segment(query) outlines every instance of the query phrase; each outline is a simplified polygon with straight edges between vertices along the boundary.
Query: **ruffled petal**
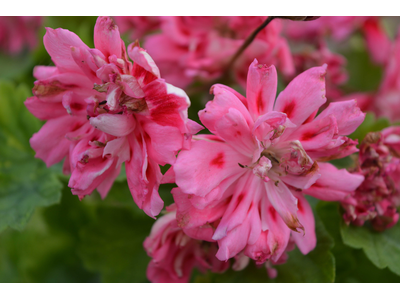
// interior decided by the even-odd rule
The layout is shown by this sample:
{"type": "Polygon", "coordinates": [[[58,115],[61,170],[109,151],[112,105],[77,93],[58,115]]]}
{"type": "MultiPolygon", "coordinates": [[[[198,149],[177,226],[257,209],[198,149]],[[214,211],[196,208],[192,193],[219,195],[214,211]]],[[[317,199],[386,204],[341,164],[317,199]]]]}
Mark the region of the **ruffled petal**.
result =
{"type": "Polygon", "coordinates": [[[326,64],[321,67],[314,67],[302,73],[292,80],[286,88],[279,95],[274,106],[274,110],[286,113],[287,116],[294,124],[299,125],[303,123],[313,112],[326,102],[325,91],[325,77],[327,66],[326,64]]]}
{"type": "Polygon", "coordinates": [[[203,197],[220,184],[221,181],[230,176],[245,171],[237,163],[245,165],[249,163],[249,159],[242,155],[225,143],[215,142],[211,142],[199,140],[192,143],[192,147],[190,151],[184,150],[180,152],[174,165],[174,169],[176,176],[176,183],[181,188],[184,193],[197,195],[203,197]]]}
{"type": "Polygon", "coordinates": [[[277,85],[277,75],[275,67],[273,65],[269,67],[265,65],[259,64],[256,58],[250,66],[247,77],[247,87],[246,91],[248,108],[250,113],[255,120],[259,115],[262,115],[272,110],[274,103],[276,95],[277,85]]]}

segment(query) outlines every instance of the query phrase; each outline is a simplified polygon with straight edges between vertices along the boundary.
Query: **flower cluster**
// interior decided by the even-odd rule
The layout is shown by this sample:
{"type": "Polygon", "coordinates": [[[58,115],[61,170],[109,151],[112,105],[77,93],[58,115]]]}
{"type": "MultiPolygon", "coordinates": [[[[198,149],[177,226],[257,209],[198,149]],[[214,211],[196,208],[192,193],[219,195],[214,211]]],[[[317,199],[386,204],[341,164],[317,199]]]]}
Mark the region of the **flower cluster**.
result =
{"type": "Polygon", "coordinates": [[[157,190],[162,183],[176,183],[171,192],[175,203],[167,207],[155,223],[143,245],[151,260],[146,272],[151,282],[188,282],[193,269],[222,273],[228,269],[243,270],[252,260],[259,266],[265,266],[270,277],[277,277],[277,271],[272,266],[286,262],[289,252],[296,247],[305,255],[316,247],[315,220],[307,195],[326,201],[339,201],[344,209],[346,222],[361,226],[368,219],[377,231],[393,226],[398,220],[400,166],[400,127],[387,128],[381,133],[370,133],[361,145],[357,169],[351,172],[337,168],[329,162],[358,152],[357,141],[348,137],[364,120],[365,115],[358,106],[370,106],[370,94],[360,94],[362,99],[342,98],[344,92],[339,86],[347,81],[344,56],[331,52],[323,38],[329,33],[336,39],[345,39],[352,31],[362,28],[373,59],[387,68],[379,95],[386,100],[380,106],[381,112],[391,107],[388,103],[398,95],[399,39],[392,45],[383,32],[379,18],[344,17],[334,25],[329,17],[301,24],[288,20],[275,20],[261,30],[246,50],[236,60],[232,60],[249,35],[265,21],[266,17],[115,17],[123,32],[132,30],[135,38],[145,38],[144,49],[137,40],[126,48],[117,25],[108,17],[99,17],[94,28],[94,49],[88,48],[77,35],[67,30],[47,28],[43,43],[55,66],[35,66],[33,95],[24,102],[30,113],[47,122],[30,140],[31,146],[48,167],[62,161],[64,174],[71,174],[68,185],[72,193],[82,199],[96,189],[104,199],[125,163],[127,183],[135,203],[150,217],[155,218],[163,209],[164,203],[157,190]],[[181,89],[195,83],[209,88],[213,98],[198,115],[203,127],[188,118],[189,96],[181,89]],[[287,40],[311,41],[312,47],[291,54],[287,40]],[[278,80],[277,67],[287,85],[277,96],[278,80]],[[230,86],[217,83],[219,79],[245,88],[245,96],[230,86]],[[165,174],[161,173],[160,166],[171,165],[165,174]],[[376,41],[382,41],[381,50],[376,47],[376,41]]]}
{"type": "MultiPolygon", "coordinates": [[[[145,42],[145,47],[149,53],[157,62],[166,80],[179,87],[185,88],[195,80],[208,81],[220,77],[227,66],[229,60],[241,45],[247,36],[256,28],[262,24],[266,17],[161,17],[161,33],[149,36],[145,42]]],[[[294,70],[293,62],[287,42],[281,35],[282,24],[276,20],[260,32],[254,41],[238,60],[233,68],[234,78],[245,87],[247,69],[255,56],[263,63],[277,65],[284,74],[293,76],[294,70]]]]}
{"type": "Polygon", "coordinates": [[[348,224],[351,223],[358,226],[362,226],[365,221],[370,221],[375,230],[380,231],[395,225],[399,218],[399,213],[397,209],[400,205],[400,127],[389,127],[380,132],[372,132],[367,135],[360,146],[360,151],[357,168],[354,172],[365,176],[365,180],[353,194],[342,204],[345,210],[344,219],[348,224]]]}

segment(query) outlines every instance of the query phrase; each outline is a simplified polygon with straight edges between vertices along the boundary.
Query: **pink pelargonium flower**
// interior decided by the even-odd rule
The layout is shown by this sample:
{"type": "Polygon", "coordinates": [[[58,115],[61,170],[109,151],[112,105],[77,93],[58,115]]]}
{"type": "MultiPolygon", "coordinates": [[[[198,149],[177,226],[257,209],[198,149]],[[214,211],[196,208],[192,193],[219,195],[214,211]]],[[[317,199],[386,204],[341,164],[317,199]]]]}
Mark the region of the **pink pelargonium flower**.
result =
{"type": "Polygon", "coordinates": [[[160,17],[156,16],[117,16],[113,17],[121,32],[122,33],[129,32],[132,40],[141,39],[145,35],[160,28],[160,17]]]}
{"type": "Polygon", "coordinates": [[[151,282],[164,283],[178,282],[183,283],[189,281],[193,268],[197,268],[203,272],[210,270],[215,273],[221,273],[225,271],[229,268],[229,262],[221,262],[214,257],[217,250],[216,243],[211,243],[193,239],[186,235],[178,225],[176,219],[175,204],[167,208],[169,212],[158,219],[154,224],[151,231],[150,236],[146,238],[143,245],[148,254],[152,259],[149,264],[147,270],[147,277],[151,282]]]}
{"type": "MultiPolygon", "coordinates": [[[[161,32],[147,37],[145,44],[146,49],[158,63],[164,77],[174,85],[184,88],[196,80],[207,81],[216,79],[224,72],[230,59],[243,43],[246,38],[259,26],[263,23],[266,17],[203,16],[186,16],[182,17],[161,17],[161,32]]],[[[260,32],[252,43],[240,57],[233,67],[233,74],[238,83],[245,83],[247,68],[254,58],[258,57],[264,63],[279,65],[281,71],[286,75],[291,75],[295,72],[289,47],[286,41],[281,35],[281,25],[280,20],[275,20],[260,32]]]]}
{"type": "Polygon", "coordinates": [[[387,57],[387,63],[385,67],[382,79],[378,91],[351,94],[336,100],[336,101],[340,101],[356,97],[360,107],[364,111],[370,111],[379,117],[387,117],[390,121],[395,122],[400,120],[400,74],[400,27],[395,41],[391,44],[390,53],[387,57]]]}
{"type": "Polygon", "coordinates": [[[42,17],[38,16],[0,16],[0,50],[4,51],[10,54],[17,54],[21,52],[26,44],[32,50],[37,44],[37,34],[41,27],[42,23],[42,17]]]}
{"type": "Polygon", "coordinates": [[[194,136],[191,149],[181,151],[173,168],[178,188],[173,189],[174,198],[178,208],[177,215],[178,223],[186,233],[194,238],[207,223],[219,222],[211,238],[219,244],[217,258],[224,261],[244,250],[246,255],[260,263],[268,259],[276,262],[285,250],[291,234],[302,253],[306,254],[314,248],[316,243],[312,210],[301,191],[313,185],[321,176],[318,162],[344,157],[357,151],[356,142],[344,136],[354,131],[364,119],[364,114],[357,108],[355,100],[331,104],[315,118],[318,108],[325,103],[325,75],[327,66],[315,67],[297,76],[275,100],[277,85],[277,74],[274,66],[260,65],[255,59],[248,71],[246,98],[227,86],[218,84],[211,87],[215,99],[207,103],[206,108],[199,112],[200,120],[213,133],[194,136]]]}
{"type": "Polygon", "coordinates": [[[82,42],[78,36],[68,30],[47,28],[44,44],[54,63],[54,67],[36,66],[33,75],[38,79],[33,89],[34,96],[26,100],[25,104],[29,111],[39,118],[48,122],[30,140],[31,146],[36,152],[36,157],[41,158],[49,166],[59,162],[65,157],[64,166],[64,173],[72,172],[69,185],[72,189],[72,193],[82,198],[97,188],[103,198],[106,196],[113,182],[118,175],[122,163],[126,161],[126,171],[129,186],[135,202],[152,218],[162,210],[163,202],[158,193],[158,188],[162,175],[158,165],[174,164],[178,150],[190,146],[190,136],[202,127],[187,119],[187,110],[190,102],[185,92],[165,82],[160,76],[159,70],[152,58],[135,42],[128,47],[128,55],[134,62],[129,61],[124,43],[121,39],[118,29],[110,17],[98,17],[94,31],[94,39],[95,49],[91,49],[82,42]]]}
{"type": "Polygon", "coordinates": [[[364,36],[367,47],[374,61],[379,64],[386,64],[390,48],[390,40],[384,28],[380,17],[372,16],[323,16],[316,20],[309,22],[295,22],[286,20],[284,30],[289,39],[300,40],[315,41],[327,36],[332,36],[335,41],[339,42],[345,40],[353,33],[358,30],[361,30],[364,36]]]}

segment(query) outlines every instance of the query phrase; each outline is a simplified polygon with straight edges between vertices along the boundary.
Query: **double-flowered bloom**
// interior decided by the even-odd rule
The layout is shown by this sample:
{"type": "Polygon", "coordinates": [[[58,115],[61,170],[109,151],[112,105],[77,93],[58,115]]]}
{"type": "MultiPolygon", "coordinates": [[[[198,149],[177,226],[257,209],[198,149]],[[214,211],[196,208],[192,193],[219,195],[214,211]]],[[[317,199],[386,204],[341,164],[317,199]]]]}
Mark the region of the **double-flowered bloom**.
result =
{"type": "MultiPolygon", "coordinates": [[[[145,42],[145,47],[158,64],[166,80],[179,87],[184,88],[196,80],[205,81],[214,80],[221,76],[226,69],[229,61],[250,34],[265,21],[266,17],[210,16],[199,17],[189,16],[181,16],[177,17],[161,17],[161,32],[148,36],[145,42]]],[[[233,76],[241,84],[245,84],[248,65],[257,57],[262,63],[278,65],[281,72],[286,75],[292,75],[294,71],[293,61],[287,41],[281,36],[282,26],[280,20],[275,20],[258,33],[255,39],[238,59],[232,69],[233,76]]]]}
{"type": "Polygon", "coordinates": [[[193,268],[197,268],[202,272],[209,270],[215,273],[219,273],[223,272],[229,268],[229,262],[222,262],[216,259],[217,246],[215,242],[214,243],[193,239],[186,235],[178,225],[176,219],[176,207],[173,205],[167,208],[168,213],[159,218],[153,225],[150,235],[144,242],[144,247],[149,255],[152,259],[147,268],[147,276],[150,281],[155,282],[188,282],[190,278],[193,268]]]}
{"type": "Polygon", "coordinates": [[[81,41],[79,37],[68,30],[48,28],[44,40],[44,44],[54,63],[54,67],[37,66],[33,73],[37,79],[33,91],[34,96],[28,99],[25,103],[28,109],[37,117],[48,122],[30,140],[32,148],[36,151],[36,157],[41,158],[49,166],[59,162],[64,158],[64,173],[72,173],[69,183],[73,193],[81,198],[89,194],[96,188],[104,199],[120,171],[121,165],[125,161],[128,183],[134,200],[148,215],[153,217],[161,211],[164,204],[157,191],[162,175],[158,165],[174,164],[178,150],[189,147],[191,134],[202,127],[187,119],[187,112],[190,102],[184,91],[165,82],[152,58],[136,43],[129,45],[128,51],[120,37],[119,30],[110,17],[99,17],[95,25],[94,36],[95,49],[91,49],[81,41]]]}
{"type": "MultiPolygon", "coordinates": [[[[270,259],[274,262],[279,260],[287,246],[291,235],[301,252],[305,254],[312,250],[316,243],[314,223],[311,207],[301,192],[308,189],[319,179],[324,179],[320,186],[329,190],[329,180],[320,176],[337,176],[337,168],[330,169],[333,174],[321,171],[329,160],[344,157],[357,151],[356,142],[345,136],[354,131],[364,119],[364,115],[358,108],[354,100],[331,104],[316,117],[318,110],[325,102],[325,80],[326,66],[312,68],[296,77],[276,99],[277,77],[275,67],[263,65],[254,60],[248,71],[246,98],[227,86],[217,84],[212,87],[213,101],[208,102],[205,109],[199,112],[200,120],[212,134],[194,135],[191,150],[181,150],[173,167],[178,188],[173,189],[174,198],[177,205],[177,222],[188,235],[194,238],[204,239],[212,232],[211,241],[218,241],[219,249],[216,255],[218,259],[225,261],[241,252],[260,263],[270,259]]],[[[358,176],[349,176],[351,191],[357,188],[363,178],[358,176]]]]}

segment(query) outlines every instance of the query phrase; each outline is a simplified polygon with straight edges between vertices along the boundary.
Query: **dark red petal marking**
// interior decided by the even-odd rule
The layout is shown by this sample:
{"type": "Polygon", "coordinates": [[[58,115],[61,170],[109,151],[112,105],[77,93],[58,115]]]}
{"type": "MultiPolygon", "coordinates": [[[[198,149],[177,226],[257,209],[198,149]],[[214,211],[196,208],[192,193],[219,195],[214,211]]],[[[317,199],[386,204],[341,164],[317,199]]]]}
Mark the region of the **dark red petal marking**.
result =
{"type": "Polygon", "coordinates": [[[310,140],[319,134],[313,131],[308,131],[310,132],[304,132],[300,139],[301,141],[305,141],[310,140]]]}
{"type": "Polygon", "coordinates": [[[257,99],[256,101],[258,113],[260,113],[261,114],[264,108],[264,104],[262,98],[262,90],[259,90],[258,94],[257,95],[257,99]]]}
{"type": "Polygon", "coordinates": [[[271,205],[269,208],[269,212],[273,221],[276,222],[276,211],[271,205]]]}
{"type": "Polygon", "coordinates": [[[223,168],[225,162],[224,159],[224,153],[222,152],[218,154],[217,155],[210,163],[210,166],[215,166],[219,168],[223,168]]]}
{"type": "Polygon", "coordinates": [[[303,205],[302,207],[301,201],[297,201],[299,202],[297,203],[298,205],[297,204],[298,208],[299,212],[303,212],[304,210],[303,205]]]}
{"type": "Polygon", "coordinates": [[[74,102],[75,103],[71,103],[70,108],[76,110],[80,110],[84,108],[84,105],[80,103],[74,102]]]}
{"type": "Polygon", "coordinates": [[[293,116],[293,114],[295,107],[296,106],[294,101],[290,101],[292,102],[287,103],[282,111],[282,112],[286,114],[289,119],[293,116]]]}

